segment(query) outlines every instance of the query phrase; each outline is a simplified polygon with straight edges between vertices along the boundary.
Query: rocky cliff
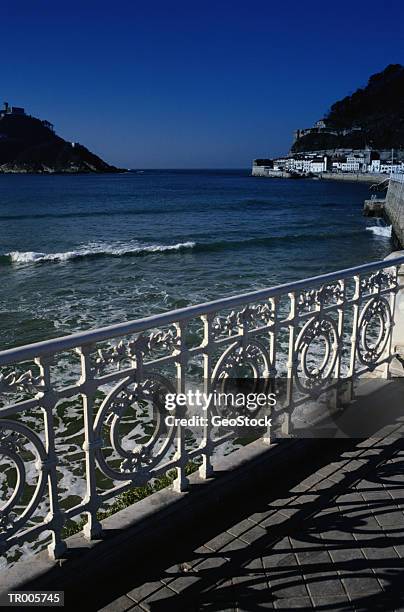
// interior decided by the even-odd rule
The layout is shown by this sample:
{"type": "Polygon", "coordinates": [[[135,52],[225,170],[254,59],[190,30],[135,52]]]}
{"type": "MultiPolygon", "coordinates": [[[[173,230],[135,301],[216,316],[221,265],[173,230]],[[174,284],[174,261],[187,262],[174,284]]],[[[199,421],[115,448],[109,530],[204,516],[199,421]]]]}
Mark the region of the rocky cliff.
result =
{"type": "Polygon", "coordinates": [[[397,64],[388,65],[385,70],[370,77],[366,87],[358,89],[352,94],[334,103],[324,119],[325,128],[318,130],[314,130],[298,139],[291,148],[293,152],[339,149],[362,149],[368,147],[378,149],[404,148],[404,66],[397,64]]]}
{"type": "Polygon", "coordinates": [[[46,174],[57,173],[95,173],[118,172],[119,169],[107,163],[80,144],[68,142],[54,133],[49,124],[38,119],[24,114],[20,115],[4,114],[0,118],[0,173],[42,173],[46,174]]]}

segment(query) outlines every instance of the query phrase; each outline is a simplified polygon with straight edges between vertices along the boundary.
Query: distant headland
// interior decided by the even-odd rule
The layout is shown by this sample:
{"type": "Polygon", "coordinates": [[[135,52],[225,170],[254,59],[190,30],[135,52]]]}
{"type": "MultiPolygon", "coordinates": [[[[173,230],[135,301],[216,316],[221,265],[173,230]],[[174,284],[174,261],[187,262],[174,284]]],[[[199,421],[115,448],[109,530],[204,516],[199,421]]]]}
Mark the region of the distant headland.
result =
{"type": "Polygon", "coordinates": [[[66,141],[55,133],[54,127],[49,121],[40,119],[27,115],[24,108],[11,106],[5,101],[4,108],[0,110],[0,173],[7,174],[33,173],[37,174],[74,173],[110,173],[119,172],[119,169],[107,163],[79,143],[66,141]]]}
{"type": "Polygon", "coordinates": [[[311,175],[321,175],[325,178],[343,178],[342,174],[352,174],[361,175],[366,180],[365,174],[372,180],[372,175],[383,175],[395,173],[404,173],[404,66],[392,63],[381,72],[371,76],[366,86],[358,89],[352,94],[334,103],[328,113],[311,127],[295,130],[292,147],[287,156],[274,159],[255,159],[253,166],[253,175],[274,177],[279,176],[301,177],[311,175]]]}

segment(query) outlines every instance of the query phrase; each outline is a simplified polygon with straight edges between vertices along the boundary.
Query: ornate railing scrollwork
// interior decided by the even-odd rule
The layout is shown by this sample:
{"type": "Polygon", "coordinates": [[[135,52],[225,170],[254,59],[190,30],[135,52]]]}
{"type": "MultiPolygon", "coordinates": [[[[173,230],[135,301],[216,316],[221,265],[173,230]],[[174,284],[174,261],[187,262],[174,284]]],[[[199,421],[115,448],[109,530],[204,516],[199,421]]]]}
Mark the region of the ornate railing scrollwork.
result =
{"type": "MultiPolygon", "coordinates": [[[[120,382],[109,394],[102,403],[96,418],[94,427],[95,438],[101,442],[96,451],[96,458],[103,473],[114,480],[135,480],[145,471],[149,472],[161,459],[164,455],[174,436],[174,428],[166,426],[164,417],[167,413],[164,402],[166,392],[175,395],[175,389],[169,381],[157,373],[150,373],[146,379],[139,383],[129,377],[120,382]],[[133,422],[139,424],[146,413],[149,418],[148,427],[153,429],[147,442],[141,443],[134,443],[129,435],[125,449],[123,442],[125,435],[125,419],[129,416],[132,424],[126,427],[126,435],[132,433],[134,427],[133,422]],[[108,445],[115,451],[111,454],[105,452],[108,445]]],[[[146,436],[142,432],[141,439],[146,436]]]]}
{"type": "Polygon", "coordinates": [[[275,309],[273,303],[269,302],[263,303],[265,304],[248,305],[239,312],[233,311],[228,316],[220,316],[216,317],[213,323],[213,332],[216,337],[226,334],[230,336],[237,332],[241,328],[246,325],[250,328],[261,326],[269,326],[274,324],[275,309]]]}
{"type": "Polygon", "coordinates": [[[339,281],[338,282],[321,286],[320,288],[316,289],[305,290],[299,293],[297,299],[297,307],[299,312],[306,310],[319,309],[333,303],[338,303],[343,299],[344,291],[343,282],[339,281]]]}
{"type": "Polygon", "coordinates": [[[133,343],[126,343],[121,340],[118,344],[101,349],[98,349],[93,369],[95,374],[97,375],[101,374],[106,366],[110,365],[115,366],[119,369],[122,362],[128,359],[133,360],[135,357],[135,353],[133,343]]]}
{"type": "Polygon", "coordinates": [[[173,352],[179,349],[180,345],[180,340],[177,329],[170,329],[166,331],[158,330],[148,335],[141,334],[134,339],[128,342],[121,341],[115,345],[110,346],[98,350],[95,359],[93,370],[96,375],[101,375],[108,365],[115,366],[119,369],[124,361],[136,362],[140,355],[145,355],[155,350],[164,350],[173,352]]]}
{"type": "Polygon", "coordinates": [[[397,287],[397,280],[396,276],[393,271],[385,270],[380,270],[366,278],[361,278],[361,288],[362,292],[366,291],[373,294],[379,292],[384,289],[395,290],[397,287]]]}
{"type": "Polygon", "coordinates": [[[293,363],[293,368],[298,388],[303,392],[308,393],[314,396],[318,395],[334,374],[334,370],[339,351],[340,341],[337,326],[332,317],[322,314],[313,317],[305,324],[296,340],[293,363]]]}
{"type": "Polygon", "coordinates": [[[8,420],[0,420],[0,461],[3,468],[4,479],[2,484],[6,499],[0,507],[0,547],[7,548],[7,540],[29,521],[42,500],[46,484],[46,479],[48,471],[46,459],[46,451],[40,438],[31,430],[23,424],[8,420]],[[32,467],[34,467],[35,476],[34,477],[32,467]]]}
{"type": "MultiPolygon", "coordinates": [[[[192,426],[182,416],[218,415],[225,418],[240,414],[240,406],[232,399],[234,393],[265,393],[263,411],[272,418],[271,431],[259,432],[267,444],[278,425],[284,435],[291,435],[303,410],[324,407],[323,398],[339,404],[339,388],[350,394],[356,380],[379,368],[385,376],[392,356],[392,342],[398,271],[404,264],[404,257],[400,257],[223,299],[128,322],[0,352],[0,467],[0,536],[0,548],[3,553],[36,536],[39,548],[45,544],[43,536],[50,537],[49,553],[55,557],[64,555],[64,524],[86,515],[85,537],[93,538],[103,529],[98,512],[129,487],[142,485],[172,470],[177,474],[172,486],[178,491],[186,491],[189,461],[196,461],[203,479],[212,475],[215,454],[221,445],[239,443],[243,435],[239,427],[225,431],[218,421],[192,426]],[[216,394],[231,395],[230,403],[218,404],[205,399],[193,404],[184,396],[191,389],[216,394]],[[267,400],[272,392],[276,392],[276,407],[267,400]]],[[[258,406],[241,406],[246,416],[259,414],[258,406]]]]}
{"type": "MultiPolygon", "coordinates": [[[[270,386],[271,379],[275,373],[267,348],[262,343],[255,339],[250,339],[246,345],[241,342],[237,342],[228,347],[218,361],[212,375],[212,390],[222,393],[229,391],[234,392],[239,384],[245,379],[249,382],[248,392],[253,393],[262,393],[267,392],[270,386]]],[[[226,414],[231,415],[234,411],[238,412],[237,406],[228,405],[223,407],[217,405],[213,408],[222,415],[226,414]]]]}
{"type": "Polygon", "coordinates": [[[0,373],[0,393],[37,393],[42,391],[44,387],[44,381],[40,375],[35,376],[32,370],[28,370],[23,373],[20,373],[16,371],[12,371],[6,374],[0,373]]]}
{"type": "Polygon", "coordinates": [[[392,316],[389,304],[384,297],[376,296],[367,302],[363,309],[359,320],[358,335],[358,344],[357,351],[360,362],[365,365],[371,370],[376,367],[386,348],[390,335],[392,324],[392,316]]]}
{"type": "Polygon", "coordinates": [[[159,330],[154,332],[148,337],[147,344],[147,349],[150,351],[158,349],[165,349],[166,351],[171,353],[179,350],[181,346],[181,342],[177,327],[174,329],[170,329],[166,331],[159,330]]]}

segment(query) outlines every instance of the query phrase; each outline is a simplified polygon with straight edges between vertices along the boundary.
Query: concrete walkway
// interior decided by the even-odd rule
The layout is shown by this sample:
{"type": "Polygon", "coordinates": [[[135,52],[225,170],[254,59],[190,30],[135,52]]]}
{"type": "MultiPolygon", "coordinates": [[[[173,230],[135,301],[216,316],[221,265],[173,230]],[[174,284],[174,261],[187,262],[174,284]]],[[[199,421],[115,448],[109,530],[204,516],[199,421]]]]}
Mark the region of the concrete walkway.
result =
{"type": "Polygon", "coordinates": [[[289,474],[292,465],[283,473],[274,474],[267,489],[249,499],[240,499],[238,507],[232,508],[233,521],[222,508],[216,508],[216,535],[207,537],[215,518],[213,514],[193,533],[176,534],[177,542],[163,551],[154,551],[159,560],[151,565],[134,556],[132,584],[101,609],[105,611],[142,610],[160,611],[195,610],[223,611],[228,610],[301,609],[332,610],[404,610],[404,440],[397,437],[397,433],[393,436],[356,442],[330,440],[326,454],[314,469],[289,474]]]}

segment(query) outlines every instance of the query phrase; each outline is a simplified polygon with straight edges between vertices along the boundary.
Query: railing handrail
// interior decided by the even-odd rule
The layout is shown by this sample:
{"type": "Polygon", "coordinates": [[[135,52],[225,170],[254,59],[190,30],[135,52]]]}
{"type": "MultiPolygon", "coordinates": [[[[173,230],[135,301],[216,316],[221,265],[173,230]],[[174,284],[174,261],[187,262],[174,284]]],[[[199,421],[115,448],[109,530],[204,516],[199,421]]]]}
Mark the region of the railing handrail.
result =
{"type": "Polygon", "coordinates": [[[0,351],[0,366],[8,365],[44,356],[51,353],[57,353],[77,347],[105,341],[113,337],[119,337],[134,333],[138,333],[154,327],[162,326],[211,313],[227,308],[234,308],[242,304],[282,295],[321,284],[351,277],[360,274],[404,264],[404,255],[393,259],[377,261],[337,271],[271,287],[219,299],[125,322],[81,332],[0,351]]]}

